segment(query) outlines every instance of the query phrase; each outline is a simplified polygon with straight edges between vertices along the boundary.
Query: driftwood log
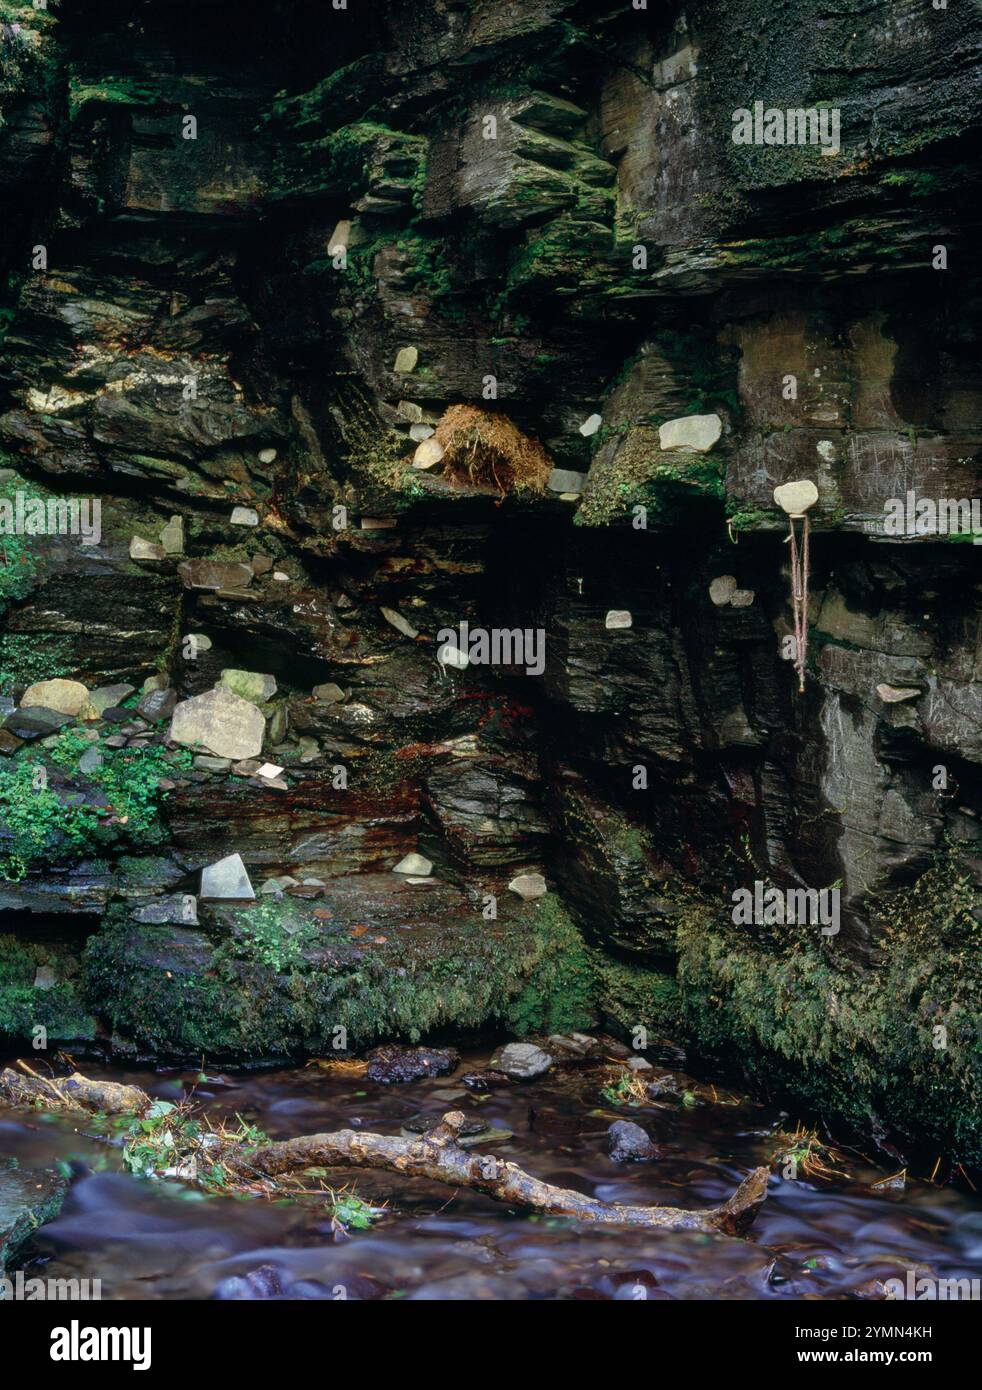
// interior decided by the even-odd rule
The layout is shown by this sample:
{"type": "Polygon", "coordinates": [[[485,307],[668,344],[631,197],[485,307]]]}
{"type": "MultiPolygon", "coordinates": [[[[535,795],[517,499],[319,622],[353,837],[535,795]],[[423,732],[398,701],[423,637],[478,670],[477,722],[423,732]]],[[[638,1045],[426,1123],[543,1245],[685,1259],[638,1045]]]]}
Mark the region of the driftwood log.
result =
{"type": "Polygon", "coordinates": [[[24,1073],[8,1068],[0,1070],[0,1103],[16,1106],[39,1104],[51,1109],[77,1110],[86,1113],[120,1114],[141,1112],[149,1103],[149,1097],[140,1088],[116,1083],[89,1080],[77,1072],[67,1077],[47,1078],[34,1071],[25,1062],[18,1062],[24,1073]]]}
{"type": "Polygon", "coordinates": [[[769,1172],[764,1166],[753,1170],[724,1205],[702,1211],[665,1207],[612,1204],[537,1180],[513,1163],[463,1149],[456,1141],[466,1117],[460,1112],[446,1113],[441,1124],[424,1136],[411,1140],[352,1130],[294,1138],[249,1150],[240,1149],[224,1154],[225,1168],[245,1179],[270,1178],[315,1167],[371,1168],[424,1178],[459,1188],[468,1188],[515,1207],[605,1224],[740,1235],[749,1227],[765,1197],[769,1172]]]}

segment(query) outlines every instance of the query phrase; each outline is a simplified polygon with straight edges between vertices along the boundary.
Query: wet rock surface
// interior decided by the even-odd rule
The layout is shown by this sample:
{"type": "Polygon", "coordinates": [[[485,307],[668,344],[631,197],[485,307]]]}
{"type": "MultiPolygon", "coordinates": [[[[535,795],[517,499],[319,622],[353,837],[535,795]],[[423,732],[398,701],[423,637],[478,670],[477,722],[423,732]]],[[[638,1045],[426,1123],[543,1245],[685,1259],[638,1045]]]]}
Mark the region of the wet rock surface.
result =
{"type": "Polygon", "coordinates": [[[615,1121],[608,1131],[606,1143],[607,1152],[615,1163],[641,1162],[648,1161],[657,1157],[658,1151],[648,1135],[639,1125],[629,1121],[615,1121]]]}
{"type": "Polygon", "coordinates": [[[447,1075],[459,1065],[459,1054],[451,1049],[386,1047],[372,1049],[367,1055],[368,1066],[367,1075],[368,1079],[385,1085],[404,1084],[423,1078],[447,1075]]]}
{"type": "Polygon", "coordinates": [[[61,1208],[67,1189],[67,1180],[51,1170],[32,1170],[8,1169],[0,1172],[0,1279],[12,1271],[14,1264],[24,1245],[44,1223],[54,1218],[61,1208]]]}
{"type": "Polygon", "coordinates": [[[515,1080],[532,1080],[546,1073],[553,1064],[554,1058],[541,1048],[529,1043],[511,1043],[500,1050],[491,1060],[491,1069],[515,1080]]]}

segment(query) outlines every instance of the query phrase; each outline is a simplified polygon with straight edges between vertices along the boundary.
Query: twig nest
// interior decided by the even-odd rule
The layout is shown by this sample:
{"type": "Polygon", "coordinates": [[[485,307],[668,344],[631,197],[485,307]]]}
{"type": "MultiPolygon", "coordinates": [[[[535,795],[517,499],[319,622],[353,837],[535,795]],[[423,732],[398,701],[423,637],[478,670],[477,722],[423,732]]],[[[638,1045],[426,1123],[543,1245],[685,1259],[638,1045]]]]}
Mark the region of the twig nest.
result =
{"type": "Polygon", "coordinates": [[[817,488],[811,480],[797,480],[778,486],[773,493],[775,502],[791,517],[800,517],[817,501],[819,496],[817,488]]]}
{"type": "Polygon", "coordinates": [[[444,458],[444,446],[434,437],[423,439],[416,449],[413,460],[413,468],[422,470],[431,469],[444,458]]]}

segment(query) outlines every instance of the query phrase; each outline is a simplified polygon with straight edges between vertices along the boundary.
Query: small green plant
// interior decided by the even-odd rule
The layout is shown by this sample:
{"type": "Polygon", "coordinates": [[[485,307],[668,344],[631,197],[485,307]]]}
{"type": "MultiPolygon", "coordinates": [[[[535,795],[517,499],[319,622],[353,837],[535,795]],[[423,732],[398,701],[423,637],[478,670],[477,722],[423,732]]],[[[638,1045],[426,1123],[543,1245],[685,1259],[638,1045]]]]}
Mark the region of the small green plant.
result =
{"type": "Polygon", "coordinates": [[[163,1100],[155,1100],[142,1116],[133,1120],[123,1135],[123,1162],[129,1172],[138,1177],[153,1179],[171,1176],[195,1181],[206,1190],[227,1189],[231,1183],[222,1158],[224,1150],[256,1147],[267,1141],[264,1132],[235,1115],[239,1128],[222,1127],[215,1130],[195,1116],[191,1097],[177,1104],[163,1100]]]}
{"type": "Polygon", "coordinates": [[[272,903],[264,903],[241,914],[236,923],[241,944],[247,956],[279,974],[302,966],[305,952],[317,939],[320,933],[316,925],[291,912],[292,904],[288,908],[272,903]]]}
{"type": "Polygon", "coordinates": [[[625,1072],[614,1082],[609,1084],[603,1088],[601,1094],[610,1104],[617,1106],[629,1106],[634,1107],[648,1102],[649,1099],[646,1086],[639,1076],[631,1072],[625,1072]]]}
{"type": "Polygon", "coordinates": [[[362,1230],[370,1228],[385,1209],[372,1206],[360,1199],[354,1192],[348,1190],[330,1191],[330,1200],[333,1229],[346,1232],[351,1229],[362,1230]]]}
{"type": "Polygon", "coordinates": [[[153,1178],[176,1166],[188,1148],[196,1146],[201,1134],[201,1126],[175,1104],[159,1099],[151,1105],[144,1116],[135,1120],[126,1134],[124,1142],[123,1159],[126,1168],[136,1176],[153,1178]]]}
{"type": "MultiPolygon", "coordinates": [[[[135,843],[152,843],[162,835],[157,813],[161,797],[160,781],[168,775],[191,767],[191,757],[185,750],[169,754],[161,747],[114,750],[101,745],[102,765],[83,777],[101,787],[105,795],[105,806],[90,805],[70,789],[58,791],[48,785],[47,768],[39,750],[25,749],[0,766],[0,822],[9,836],[3,870],[10,878],[21,879],[31,863],[56,846],[63,846],[81,855],[121,834],[135,843]]],[[[71,729],[61,734],[49,757],[54,766],[74,771],[83,752],[97,746],[81,730],[71,729]]]]}

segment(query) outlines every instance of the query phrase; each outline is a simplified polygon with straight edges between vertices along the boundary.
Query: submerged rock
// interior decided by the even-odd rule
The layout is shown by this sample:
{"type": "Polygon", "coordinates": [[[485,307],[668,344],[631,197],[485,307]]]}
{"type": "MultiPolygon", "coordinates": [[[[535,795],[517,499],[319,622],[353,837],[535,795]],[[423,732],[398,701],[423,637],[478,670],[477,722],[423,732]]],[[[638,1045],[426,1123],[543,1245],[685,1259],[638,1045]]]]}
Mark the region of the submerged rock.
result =
{"type": "Polygon", "coordinates": [[[629,1121],[619,1120],[611,1124],[608,1131],[606,1147],[609,1155],[613,1161],[619,1163],[648,1161],[657,1157],[658,1150],[644,1130],[637,1124],[629,1121]]]}
{"type": "Polygon", "coordinates": [[[459,1054],[454,1049],[440,1049],[421,1047],[403,1047],[390,1045],[377,1048],[367,1054],[368,1067],[366,1079],[382,1084],[403,1084],[427,1077],[434,1077],[450,1074],[460,1062],[459,1054]]]}
{"type": "Polygon", "coordinates": [[[531,1080],[545,1074],[553,1065],[554,1059],[551,1055],[536,1045],[528,1043],[510,1043],[495,1054],[490,1063],[491,1070],[500,1072],[514,1080],[531,1080]]]}

